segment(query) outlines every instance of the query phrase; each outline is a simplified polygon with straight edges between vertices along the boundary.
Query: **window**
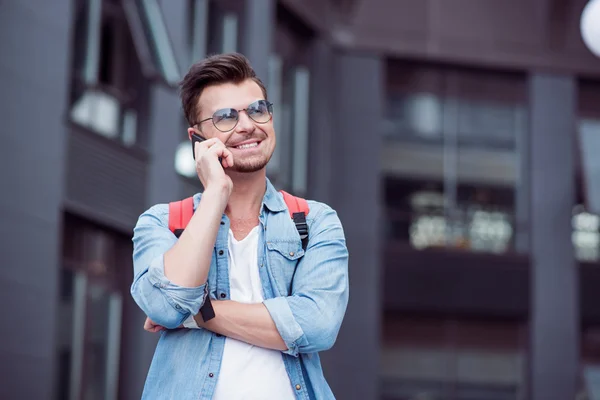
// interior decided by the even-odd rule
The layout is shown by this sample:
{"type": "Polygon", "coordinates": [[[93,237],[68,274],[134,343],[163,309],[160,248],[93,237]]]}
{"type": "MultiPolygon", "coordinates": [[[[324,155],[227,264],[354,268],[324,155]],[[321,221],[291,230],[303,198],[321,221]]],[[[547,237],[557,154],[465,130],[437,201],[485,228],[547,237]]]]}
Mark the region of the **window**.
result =
{"type": "Polygon", "coordinates": [[[308,126],[310,93],[309,44],[313,33],[300,21],[280,4],[277,8],[277,22],[275,38],[275,52],[269,60],[269,71],[266,83],[270,99],[274,104],[274,128],[277,135],[277,146],[268,167],[268,174],[275,184],[300,196],[306,193],[309,138],[308,126]]]}
{"type": "Polygon", "coordinates": [[[513,196],[511,189],[488,186],[459,184],[456,193],[457,202],[450,209],[443,183],[387,177],[384,182],[386,187],[387,227],[387,237],[391,240],[403,241],[420,250],[429,248],[446,247],[471,251],[493,253],[504,253],[513,249],[514,237],[513,227],[514,219],[512,208],[513,196]]]}
{"type": "Polygon", "coordinates": [[[387,139],[431,143],[447,141],[450,135],[455,135],[459,145],[495,149],[515,149],[517,136],[522,135],[526,127],[524,118],[525,110],[525,78],[517,75],[467,70],[408,63],[392,62],[389,64],[388,95],[385,125],[385,131],[387,139]]]}
{"type": "Polygon", "coordinates": [[[388,238],[395,240],[403,240],[416,248],[443,247],[498,253],[516,250],[515,240],[524,233],[516,230],[516,191],[520,177],[520,151],[527,134],[526,77],[516,74],[394,61],[388,64],[388,79],[387,110],[384,122],[385,144],[382,153],[383,169],[386,175],[386,203],[388,218],[388,238]]]}
{"type": "Polygon", "coordinates": [[[479,400],[483,399],[498,400],[525,400],[525,387],[527,368],[527,330],[524,324],[507,322],[471,321],[452,319],[442,319],[419,317],[388,318],[383,330],[383,347],[381,365],[382,393],[385,399],[395,400],[414,399],[479,400]]]}
{"type": "Polygon", "coordinates": [[[170,39],[166,27],[159,4],[157,0],[137,0],[138,7],[144,27],[147,38],[151,48],[155,64],[164,80],[169,84],[175,86],[181,78],[181,75],[170,39]]]}
{"type": "Polygon", "coordinates": [[[57,363],[57,399],[117,399],[118,390],[123,296],[127,296],[130,269],[126,269],[131,252],[131,243],[127,236],[106,230],[71,215],[66,215],[64,220],[63,243],[63,267],[61,271],[59,309],[57,363]]]}
{"type": "Polygon", "coordinates": [[[144,92],[145,86],[141,68],[124,10],[119,1],[81,0],[76,3],[75,20],[74,74],[71,95],[72,104],[70,114],[71,121],[107,138],[117,141],[126,146],[139,145],[138,130],[138,116],[145,98],[144,92]]]}
{"type": "Polygon", "coordinates": [[[210,1],[208,7],[208,41],[205,47],[209,54],[235,52],[240,50],[240,42],[239,17],[243,11],[240,3],[221,1],[210,1]]]}

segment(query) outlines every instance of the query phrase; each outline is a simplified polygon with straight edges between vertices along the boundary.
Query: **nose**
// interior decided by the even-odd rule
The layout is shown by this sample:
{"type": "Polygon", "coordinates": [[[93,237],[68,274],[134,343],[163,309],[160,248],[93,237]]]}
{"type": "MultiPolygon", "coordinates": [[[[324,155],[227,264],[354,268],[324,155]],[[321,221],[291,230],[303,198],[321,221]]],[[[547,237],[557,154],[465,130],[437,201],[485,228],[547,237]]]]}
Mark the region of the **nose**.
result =
{"type": "Polygon", "coordinates": [[[252,132],[255,128],[254,123],[245,111],[240,111],[238,119],[239,117],[238,123],[236,126],[235,131],[238,133],[248,133],[252,132]]]}

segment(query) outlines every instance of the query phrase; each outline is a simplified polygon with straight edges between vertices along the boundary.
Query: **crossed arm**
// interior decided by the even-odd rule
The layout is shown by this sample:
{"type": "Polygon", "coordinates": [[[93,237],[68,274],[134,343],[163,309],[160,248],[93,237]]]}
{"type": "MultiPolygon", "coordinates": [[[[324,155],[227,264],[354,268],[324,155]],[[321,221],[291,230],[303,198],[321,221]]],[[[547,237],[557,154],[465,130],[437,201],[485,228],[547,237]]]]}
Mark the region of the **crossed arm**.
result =
{"type": "MultiPolygon", "coordinates": [[[[207,295],[204,289],[200,295],[203,299],[194,311],[181,312],[176,325],[166,326],[155,319],[149,313],[145,326],[146,330],[155,331],[180,327],[185,319],[191,314],[198,324],[198,328],[207,330],[261,347],[279,350],[295,356],[301,353],[309,353],[323,351],[332,347],[337,337],[345,312],[348,300],[348,253],[341,224],[334,210],[326,207],[316,218],[311,228],[311,240],[303,258],[298,262],[290,296],[272,298],[257,304],[244,304],[229,300],[222,301],[212,300],[216,317],[205,323],[197,312],[207,295]]],[[[168,292],[160,294],[168,296],[168,292]]]]}

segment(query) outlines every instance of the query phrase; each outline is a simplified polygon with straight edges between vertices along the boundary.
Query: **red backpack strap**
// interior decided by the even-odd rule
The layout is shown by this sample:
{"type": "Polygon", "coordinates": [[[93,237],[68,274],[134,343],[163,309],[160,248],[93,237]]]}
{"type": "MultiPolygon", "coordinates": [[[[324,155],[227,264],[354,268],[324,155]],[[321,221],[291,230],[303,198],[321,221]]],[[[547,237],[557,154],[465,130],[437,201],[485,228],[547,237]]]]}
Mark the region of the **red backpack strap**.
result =
{"type": "MultiPolygon", "coordinates": [[[[182,233],[194,214],[194,207],[193,196],[182,200],[169,203],[169,229],[179,238],[182,233]]],[[[199,311],[204,321],[207,321],[215,317],[215,313],[209,296],[208,295],[199,311]]]]}
{"type": "Polygon", "coordinates": [[[178,237],[180,236],[192,217],[194,212],[193,196],[182,200],[169,203],[169,229],[178,237]]]}
{"type": "Polygon", "coordinates": [[[310,211],[309,208],[308,203],[305,199],[294,196],[282,190],[281,191],[284,200],[288,208],[290,216],[294,222],[301,238],[303,250],[306,250],[308,242],[308,226],[306,222],[306,217],[310,211]]]}

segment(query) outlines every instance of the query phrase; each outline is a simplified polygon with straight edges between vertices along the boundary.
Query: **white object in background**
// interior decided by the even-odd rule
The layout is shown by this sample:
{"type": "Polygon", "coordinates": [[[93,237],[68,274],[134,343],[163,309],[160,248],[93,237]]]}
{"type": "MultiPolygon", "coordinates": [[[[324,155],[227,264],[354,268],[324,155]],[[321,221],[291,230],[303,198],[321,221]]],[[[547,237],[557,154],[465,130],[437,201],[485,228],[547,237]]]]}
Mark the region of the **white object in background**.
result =
{"type": "Polygon", "coordinates": [[[176,150],[175,161],[175,168],[178,173],[183,176],[190,178],[196,177],[196,172],[195,161],[192,154],[192,148],[189,140],[185,140],[184,142],[180,143],[176,150]]]}
{"type": "Polygon", "coordinates": [[[589,50],[596,56],[600,57],[600,0],[590,0],[582,12],[580,26],[582,38],[589,50]]]}

